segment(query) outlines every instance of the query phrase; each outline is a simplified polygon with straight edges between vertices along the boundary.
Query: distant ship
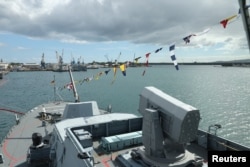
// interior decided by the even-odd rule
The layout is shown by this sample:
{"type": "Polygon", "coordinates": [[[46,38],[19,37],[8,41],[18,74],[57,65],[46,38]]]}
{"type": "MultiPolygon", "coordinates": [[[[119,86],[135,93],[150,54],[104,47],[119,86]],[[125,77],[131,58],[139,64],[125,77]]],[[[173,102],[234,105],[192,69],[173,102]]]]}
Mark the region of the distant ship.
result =
{"type": "MultiPolygon", "coordinates": [[[[172,97],[154,87],[145,87],[141,92],[138,106],[141,116],[127,113],[112,113],[110,105],[107,110],[100,110],[96,101],[92,101],[80,102],[71,71],[72,69],[68,68],[74,92],[75,102],[67,102],[57,101],[40,105],[29,111],[20,118],[16,117],[17,124],[9,131],[8,135],[3,141],[0,146],[0,165],[11,167],[15,166],[19,167],[32,166],[68,167],[71,166],[94,167],[149,167],[153,166],[162,167],[191,167],[189,166],[203,167],[208,166],[207,161],[207,156],[208,150],[229,151],[250,151],[250,148],[226,139],[216,136],[216,130],[222,127],[217,123],[208,127],[208,131],[199,130],[200,114],[199,110],[172,97]]],[[[242,17],[244,21],[249,23],[249,14],[247,15],[245,0],[239,0],[240,8],[246,17],[242,17]]],[[[248,26],[246,31],[250,31],[248,26]]]]}
{"type": "MultiPolygon", "coordinates": [[[[67,72],[68,70],[68,64],[64,64],[63,59],[63,52],[62,55],[59,55],[56,51],[56,57],[57,55],[58,62],[54,68],[53,69],[54,72],[67,72]]],[[[71,64],[72,71],[87,71],[87,66],[83,63],[80,62],[80,57],[77,62],[76,64],[73,58],[73,60],[72,60],[70,64],[71,64]]]]}

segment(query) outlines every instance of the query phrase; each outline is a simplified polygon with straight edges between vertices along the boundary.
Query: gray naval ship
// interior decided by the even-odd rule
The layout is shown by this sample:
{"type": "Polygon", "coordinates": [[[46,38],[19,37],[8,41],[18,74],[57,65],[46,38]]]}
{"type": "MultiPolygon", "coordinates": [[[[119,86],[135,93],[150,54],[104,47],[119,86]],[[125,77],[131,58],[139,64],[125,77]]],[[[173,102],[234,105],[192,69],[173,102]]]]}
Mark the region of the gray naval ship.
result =
{"type": "MultiPolygon", "coordinates": [[[[200,167],[204,167],[208,166],[207,162],[208,150],[227,151],[250,151],[250,148],[220,137],[216,135],[216,130],[221,127],[219,124],[211,125],[206,132],[198,129],[200,118],[199,110],[172,97],[154,87],[145,87],[140,94],[139,109],[141,116],[125,113],[113,113],[99,109],[96,101],[79,102],[78,94],[73,84],[74,95],[76,99],[76,103],[69,103],[60,101],[42,104],[29,111],[19,119],[17,119],[17,123],[9,132],[7,136],[0,145],[0,166],[9,167],[43,166],[58,167],[80,166],[87,167],[149,167],[153,166],[162,167],[190,167],[195,166],[200,167]]],[[[247,36],[248,43],[250,47],[250,22],[248,10],[245,0],[239,0],[240,7],[243,23],[247,36]]],[[[73,76],[69,67],[71,80],[74,84],[73,76]]]]}

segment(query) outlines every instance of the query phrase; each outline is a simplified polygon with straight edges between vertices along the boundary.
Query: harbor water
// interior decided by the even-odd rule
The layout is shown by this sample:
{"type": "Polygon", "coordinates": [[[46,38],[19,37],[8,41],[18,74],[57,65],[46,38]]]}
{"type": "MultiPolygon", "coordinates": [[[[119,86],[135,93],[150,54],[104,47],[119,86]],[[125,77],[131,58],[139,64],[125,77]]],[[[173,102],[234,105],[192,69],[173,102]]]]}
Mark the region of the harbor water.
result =
{"type": "MultiPolygon", "coordinates": [[[[122,112],[138,114],[139,99],[139,95],[145,86],[155,86],[170,95],[178,99],[199,109],[201,114],[200,129],[207,130],[210,125],[215,124],[219,124],[223,127],[217,131],[217,135],[250,147],[250,68],[238,67],[202,66],[180,65],[180,70],[177,72],[173,66],[168,65],[164,66],[142,67],[134,68],[136,67],[127,68],[125,76],[118,70],[115,76],[112,68],[107,75],[103,72],[109,69],[107,68],[91,69],[86,72],[72,72],[81,101],[97,101],[99,108],[106,109],[110,104],[112,107],[112,112],[122,112]],[[82,82],[84,78],[88,78],[88,81],[82,82]],[[146,70],[145,75],[142,75],[144,70],[146,70]]],[[[59,100],[61,98],[65,101],[74,101],[72,90],[66,88],[70,81],[69,72],[61,72],[39,71],[37,72],[12,72],[5,76],[3,80],[0,80],[0,108],[15,110],[21,112],[26,112],[38,105],[55,99],[59,100]],[[59,96],[54,96],[54,86],[59,96]]],[[[0,111],[0,141],[6,136],[9,130],[15,123],[15,115],[4,111],[0,111]]]]}

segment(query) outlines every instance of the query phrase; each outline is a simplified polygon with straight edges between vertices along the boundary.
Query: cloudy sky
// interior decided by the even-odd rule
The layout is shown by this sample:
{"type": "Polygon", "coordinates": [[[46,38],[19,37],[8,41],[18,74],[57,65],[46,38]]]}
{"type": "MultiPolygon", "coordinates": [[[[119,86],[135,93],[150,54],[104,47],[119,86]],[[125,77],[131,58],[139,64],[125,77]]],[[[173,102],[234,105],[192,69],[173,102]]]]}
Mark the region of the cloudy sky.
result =
{"type": "Polygon", "coordinates": [[[241,17],[235,18],[224,29],[220,23],[221,20],[237,14],[239,9],[238,0],[189,0],[189,1],[177,0],[72,0],[0,0],[0,59],[6,62],[40,63],[43,52],[45,56],[45,62],[57,62],[55,51],[63,55],[64,62],[69,63],[73,57],[76,61],[79,58],[86,63],[94,61],[103,61],[119,59],[119,61],[132,61],[134,57],[142,56],[141,62],[144,62],[146,53],[151,52],[149,62],[171,62],[169,50],[169,45],[175,43],[175,53],[178,62],[191,62],[195,61],[200,62],[208,61],[250,59],[250,56],[241,17]],[[199,34],[196,36],[192,36],[189,43],[186,45],[182,38],[191,34],[199,34]],[[161,51],[156,54],[154,50],[163,47],[161,51]],[[206,33],[201,33],[205,30],[210,30],[206,33]]]}

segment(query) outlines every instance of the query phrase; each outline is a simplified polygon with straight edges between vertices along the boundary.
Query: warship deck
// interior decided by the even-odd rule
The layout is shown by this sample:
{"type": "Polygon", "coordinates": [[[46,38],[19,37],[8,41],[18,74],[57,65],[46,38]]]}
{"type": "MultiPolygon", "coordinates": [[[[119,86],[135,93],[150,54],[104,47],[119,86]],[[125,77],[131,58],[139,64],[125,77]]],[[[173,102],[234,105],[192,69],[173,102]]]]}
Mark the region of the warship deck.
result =
{"type": "MultiPolygon", "coordinates": [[[[129,155],[131,150],[134,149],[139,149],[139,148],[143,149],[144,146],[143,145],[139,146],[129,147],[129,148],[117,151],[115,151],[107,153],[108,152],[101,154],[95,150],[94,154],[95,162],[96,167],[115,167],[119,166],[119,163],[116,161],[115,160],[118,156],[122,154],[126,154],[129,155]]],[[[204,160],[203,162],[203,166],[201,167],[207,167],[207,150],[200,146],[196,144],[190,144],[187,148],[188,151],[191,152],[200,157],[204,160]]],[[[99,144],[101,144],[97,141],[94,142],[94,147],[98,147],[99,144]]],[[[134,163],[133,166],[136,167],[140,167],[140,165],[136,163],[134,163]]]]}
{"type": "MultiPolygon", "coordinates": [[[[36,132],[40,133],[43,137],[47,135],[52,132],[54,126],[50,119],[46,120],[46,126],[42,118],[40,118],[40,113],[44,111],[44,107],[46,109],[46,113],[63,113],[66,103],[67,102],[59,102],[55,103],[42,104],[38,106],[31,110],[21,117],[20,121],[17,125],[13,126],[6,137],[3,141],[0,147],[1,152],[3,156],[4,163],[0,165],[0,167],[24,167],[28,166],[26,161],[28,148],[32,145],[32,134],[36,132]]],[[[138,145],[121,150],[109,152],[104,152],[106,151],[101,152],[97,149],[100,144],[100,139],[94,141],[94,153],[93,153],[95,160],[95,166],[98,167],[104,166],[109,167],[117,166],[116,161],[114,161],[116,157],[120,154],[128,153],[130,149],[135,149],[144,146],[138,145]]],[[[206,149],[202,148],[202,147],[195,144],[192,144],[187,147],[190,152],[192,152],[201,157],[206,161],[207,157],[207,153],[206,149]]]]}
{"type": "MultiPolygon", "coordinates": [[[[0,167],[23,167],[28,166],[26,161],[28,148],[32,145],[32,134],[36,132],[40,133],[43,137],[43,139],[46,139],[46,136],[52,132],[55,125],[53,123],[57,121],[54,115],[58,115],[63,114],[64,109],[67,103],[65,102],[55,102],[57,103],[50,102],[52,103],[44,104],[40,105],[27,112],[24,116],[21,117],[19,123],[11,128],[11,129],[6,137],[3,141],[0,146],[0,153],[3,157],[4,163],[0,164],[0,167]],[[51,115],[45,121],[41,117],[41,113],[45,110],[47,115],[51,115]]],[[[190,152],[200,157],[204,160],[203,163],[203,167],[207,167],[207,158],[208,150],[218,150],[222,151],[239,150],[237,151],[244,150],[249,151],[250,147],[246,147],[233,142],[208,133],[203,131],[199,130],[197,135],[201,138],[195,141],[188,144],[186,148],[190,152]]],[[[93,139],[93,146],[94,150],[93,154],[95,165],[97,167],[110,167],[119,166],[117,163],[116,158],[122,154],[125,158],[130,156],[130,151],[133,149],[142,148],[143,150],[144,146],[139,144],[124,148],[120,150],[111,151],[107,151],[100,149],[101,141],[101,137],[93,139]]],[[[134,165],[139,167],[141,165],[134,165]]]]}
{"type": "Polygon", "coordinates": [[[37,117],[39,117],[39,113],[43,111],[43,108],[45,108],[47,113],[63,113],[66,103],[64,102],[55,102],[57,103],[53,103],[43,104],[38,106],[31,110],[23,116],[21,117],[19,122],[18,125],[13,126],[6,137],[1,144],[0,149],[0,153],[2,153],[4,162],[3,164],[0,164],[0,167],[23,167],[28,166],[26,163],[27,152],[28,148],[32,145],[32,135],[35,131],[39,133],[43,136],[45,136],[52,132],[53,128],[54,125],[48,121],[46,121],[46,126],[43,125],[43,120],[37,117]]]}

